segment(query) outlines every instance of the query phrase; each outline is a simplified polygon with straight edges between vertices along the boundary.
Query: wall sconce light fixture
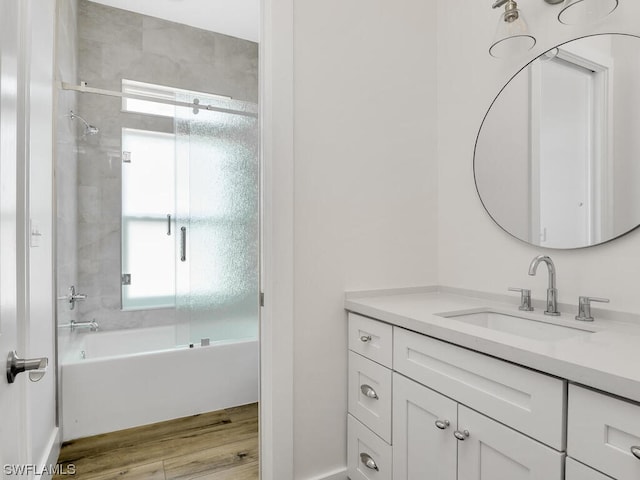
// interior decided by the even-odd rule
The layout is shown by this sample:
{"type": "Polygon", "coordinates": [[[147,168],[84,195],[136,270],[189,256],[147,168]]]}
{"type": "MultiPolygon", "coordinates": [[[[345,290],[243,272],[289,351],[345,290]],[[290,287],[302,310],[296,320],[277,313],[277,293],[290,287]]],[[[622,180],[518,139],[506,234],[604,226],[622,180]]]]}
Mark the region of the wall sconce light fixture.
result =
{"type": "Polygon", "coordinates": [[[565,0],[561,10],[558,16],[558,20],[562,23],[568,25],[575,25],[592,23],[606,17],[616,9],[618,5],[618,0],[565,0]]]}
{"type": "Polygon", "coordinates": [[[494,39],[489,51],[491,55],[496,58],[502,58],[519,55],[529,50],[535,46],[537,40],[530,33],[526,22],[522,14],[514,0],[498,0],[493,4],[492,8],[498,8],[505,5],[505,10],[499,20],[494,39]]]}
{"type": "MultiPolygon", "coordinates": [[[[496,58],[503,58],[517,56],[533,48],[536,43],[536,39],[530,32],[516,1],[512,0],[496,0],[491,8],[505,7],[505,11],[500,17],[494,39],[489,50],[490,55],[496,58]]],[[[549,4],[554,5],[562,3],[562,7],[557,19],[562,23],[568,25],[589,24],[606,17],[617,8],[619,0],[543,0],[549,4]]]]}

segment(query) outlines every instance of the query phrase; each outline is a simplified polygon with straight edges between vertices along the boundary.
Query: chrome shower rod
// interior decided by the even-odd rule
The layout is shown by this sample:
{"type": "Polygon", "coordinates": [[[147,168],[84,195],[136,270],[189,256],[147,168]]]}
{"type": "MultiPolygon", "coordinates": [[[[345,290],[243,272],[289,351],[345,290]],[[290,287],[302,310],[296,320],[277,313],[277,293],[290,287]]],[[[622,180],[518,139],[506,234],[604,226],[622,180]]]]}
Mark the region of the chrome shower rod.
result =
{"type": "Polygon", "coordinates": [[[200,109],[210,111],[253,117],[258,117],[257,112],[250,112],[239,110],[228,109],[216,107],[212,105],[200,104],[197,100],[191,103],[153,97],[142,95],[133,94],[91,87],[89,87],[83,84],[79,85],[75,85],[64,82],[60,82],[60,88],[64,90],[70,90],[82,93],[88,93],[114,97],[125,98],[152,102],[191,108],[197,113],[200,109]]]}

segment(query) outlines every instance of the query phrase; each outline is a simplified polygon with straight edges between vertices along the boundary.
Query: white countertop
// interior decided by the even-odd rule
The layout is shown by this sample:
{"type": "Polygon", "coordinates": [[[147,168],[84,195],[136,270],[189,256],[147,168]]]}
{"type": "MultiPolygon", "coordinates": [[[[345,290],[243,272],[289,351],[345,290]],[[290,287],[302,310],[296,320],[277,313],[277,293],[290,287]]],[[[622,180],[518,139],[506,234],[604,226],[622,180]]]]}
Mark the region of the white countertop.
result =
{"type": "Polygon", "coordinates": [[[517,300],[506,296],[486,294],[443,287],[426,287],[397,290],[346,293],[345,308],[350,311],[458,345],[584,385],[640,402],[640,321],[633,315],[626,315],[599,309],[592,309],[596,318],[595,322],[581,322],[574,319],[576,311],[566,304],[561,306],[562,315],[558,317],[544,316],[540,301],[534,302],[535,312],[520,312],[517,307],[517,300]],[[591,331],[574,337],[553,341],[537,340],[474,325],[437,315],[454,312],[481,310],[485,309],[506,314],[526,317],[537,321],[591,331]]]}

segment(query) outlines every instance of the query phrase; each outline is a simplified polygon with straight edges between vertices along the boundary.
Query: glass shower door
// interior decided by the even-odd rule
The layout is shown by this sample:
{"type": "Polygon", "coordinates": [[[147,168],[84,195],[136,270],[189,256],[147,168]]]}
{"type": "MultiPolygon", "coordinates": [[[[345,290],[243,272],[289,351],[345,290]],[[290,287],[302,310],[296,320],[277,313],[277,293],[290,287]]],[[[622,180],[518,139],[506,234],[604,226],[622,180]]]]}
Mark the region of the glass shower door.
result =
{"type": "MultiPolygon", "coordinates": [[[[176,237],[176,306],[180,342],[198,344],[205,338],[212,342],[254,338],[258,337],[259,293],[259,128],[256,105],[219,97],[204,98],[199,93],[197,99],[201,105],[210,105],[218,110],[178,108],[175,121],[176,143],[176,196],[177,202],[176,237]]],[[[194,101],[194,96],[177,100],[189,102],[194,101]]]]}

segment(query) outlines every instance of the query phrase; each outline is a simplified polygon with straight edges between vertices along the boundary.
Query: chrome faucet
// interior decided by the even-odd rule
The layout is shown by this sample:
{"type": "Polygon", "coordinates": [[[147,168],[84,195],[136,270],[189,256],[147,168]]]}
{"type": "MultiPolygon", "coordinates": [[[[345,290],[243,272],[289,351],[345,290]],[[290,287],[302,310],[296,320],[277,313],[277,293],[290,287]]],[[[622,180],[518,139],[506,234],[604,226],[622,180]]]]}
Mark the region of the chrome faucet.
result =
{"type": "Polygon", "coordinates": [[[78,328],[90,328],[91,331],[95,332],[99,330],[99,324],[94,320],[87,322],[76,322],[75,320],[71,320],[69,324],[59,325],[58,328],[70,328],[71,332],[78,328]]]}
{"type": "Polygon", "coordinates": [[[76,293],[76,288],[72,285],[68,290],[68,294],[64,296],[58,297],[58,300],[64,300],[68,301],[70,310],[74,310],[76,302],[84,300],[87,298],[87,294],[82,294],[76,293]]]}
{"type": "Polygon", "coordinates": [[[542,262],[546,264],[548,271],[547,306],[544,315],[559,316],[560,314],[557,309],[557,294],[558,294],[556,286],[556,271],[552,259],[548,256],[541,255],[534,258],[530,264],[528,274],[532,276],[535,275],[539,264],[542,262]]]}

